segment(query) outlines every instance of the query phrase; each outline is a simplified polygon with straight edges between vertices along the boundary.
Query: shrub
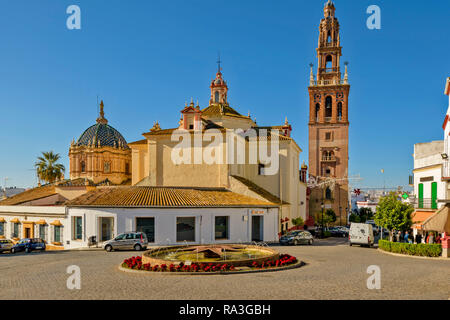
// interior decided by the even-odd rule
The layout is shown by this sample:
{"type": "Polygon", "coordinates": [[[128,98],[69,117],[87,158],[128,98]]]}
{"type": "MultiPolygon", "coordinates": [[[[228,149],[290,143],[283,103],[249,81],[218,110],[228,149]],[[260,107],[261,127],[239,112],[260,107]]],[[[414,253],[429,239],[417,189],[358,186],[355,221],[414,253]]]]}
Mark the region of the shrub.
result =
{"type": "Polygon", "coordinates": [[[392,242],[385,240],[379,240],[378,244],[380,249],[389,252],[417,256],[437,257],[441,256],[442,252],[442,248],[440,244],[414,244],[404,243],[392,242]]]}

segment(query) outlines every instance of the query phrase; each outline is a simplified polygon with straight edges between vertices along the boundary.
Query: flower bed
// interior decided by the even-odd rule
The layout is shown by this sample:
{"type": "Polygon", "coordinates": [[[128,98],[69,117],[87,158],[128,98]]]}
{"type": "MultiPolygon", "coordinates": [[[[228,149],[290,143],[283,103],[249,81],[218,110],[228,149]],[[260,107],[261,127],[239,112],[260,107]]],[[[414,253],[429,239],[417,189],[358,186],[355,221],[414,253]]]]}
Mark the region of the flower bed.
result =
{"type": "MultiPolygon", "coordinates": [[[[149,263],[142,264],[142,257],[138,256],[123,260],[122,267],[128,269],[155,272],[188,272],[192,273],[199,272],[230,272],[237,271],[241,268],[237,268],[234,266],[229,264],[197,263],[192,263],[189,265],[183,263],[166,265],[166,264],[157,265],[152,265],[149,263]]],[[[265,261],[261,263],[256,262],[250,263],[247,267],[254,270],[271,269],[281,268],[299,262],[295,257],[285,254],[280,256],[279,260],[265,261]]]]}
{"type": "Polygon", "coordinates": [[[380,249],[384,251],[401,254],[411,255],[415,256],[438,257],[442,255],[442,246],[439,244],[412,244],[406,243],[392,242],[385,240],[379,240],[378,244],[380,249]]]}

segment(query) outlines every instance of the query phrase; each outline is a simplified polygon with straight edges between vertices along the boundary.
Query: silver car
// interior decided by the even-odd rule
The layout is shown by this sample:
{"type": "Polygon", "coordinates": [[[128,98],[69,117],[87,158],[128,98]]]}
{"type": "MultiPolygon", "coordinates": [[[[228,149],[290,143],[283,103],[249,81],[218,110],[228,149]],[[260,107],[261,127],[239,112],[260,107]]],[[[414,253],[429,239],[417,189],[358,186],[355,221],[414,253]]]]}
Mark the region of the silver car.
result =
{"type": "Polygon", "coordinates": [[[294,245],[305,244],[312,245],[314,240],[313,237],[310,232],[306,231],[298,230],[300,231],[294,231],[290,232],[287,234],[282,236],[279,241],[281,245],[294,245]]]}
{"type": "Polygon", "coordinates": [[[1,239],[0,240],[0,253],[4,252],[5,251],[10,251],[14,244],[11,240],[1,239]]]}
{"type": "Polygon", "coordinates": [[[102,247],[108,252],[115,250],[133,250],[137,251],[146,250],[148,243],[148,239],[146,234],[142,232],[129,232],[123,233],[118,235],[118,236],[111,240],[104,242],[102,247]]]}

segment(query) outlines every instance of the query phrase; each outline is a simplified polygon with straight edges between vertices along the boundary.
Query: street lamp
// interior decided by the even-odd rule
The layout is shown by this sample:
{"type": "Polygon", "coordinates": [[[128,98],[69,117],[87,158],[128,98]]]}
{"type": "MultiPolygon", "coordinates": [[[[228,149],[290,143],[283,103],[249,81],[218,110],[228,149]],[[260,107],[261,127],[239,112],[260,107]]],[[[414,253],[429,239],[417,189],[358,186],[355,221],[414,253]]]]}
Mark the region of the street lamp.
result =
{"type": "Polygon", "coordinates": [[[324,214],[324,208],[323,197],[322,199],[321,208],[322,212],[321,231],[321,237],[323,240],[324,236],[324,226],[323,222],[324,214]]]}

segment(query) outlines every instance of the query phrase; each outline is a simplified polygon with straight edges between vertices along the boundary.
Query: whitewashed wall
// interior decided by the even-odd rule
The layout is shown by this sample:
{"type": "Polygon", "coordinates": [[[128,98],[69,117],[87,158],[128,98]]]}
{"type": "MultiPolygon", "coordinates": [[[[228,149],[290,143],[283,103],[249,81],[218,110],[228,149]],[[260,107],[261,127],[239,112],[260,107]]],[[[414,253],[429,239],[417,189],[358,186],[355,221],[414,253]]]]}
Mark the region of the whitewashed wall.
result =
{"type": "MultiPolygon", "coordinates": [[[[73,248],[83,247],[87,246],[89,236],[96,236],[99,240],[98,217],[114,217],[114,236],[127,231],[134,231],[136,228],[136,218],[140,218],[151,217],[155,218],[155,241],[152,245],[172,245],[179,244],[176,240],[176,217],[196,217],[196,241],[191,243],[228,243],[251,242],[251,218],[252,210],[265,213],[256,215],[264,216],[263,221],[263,237],[266,242],[278,241],[278,208],[260,209],[236,208],[205,208],[199,209],[177,208],[160,209],[142,208],[68,208],[68,219],[72,222],[72,217],[77,216],[83,217],[83,230],[84,232],[82,240],[71,240],[68,247],[73,248]],[[229,240],[214,241],[214,225],[216,216],[229,216],[229,240]]],[[[65,234],[65,239],[72,239],[71,228],[69,234],[65,234]]]]}

